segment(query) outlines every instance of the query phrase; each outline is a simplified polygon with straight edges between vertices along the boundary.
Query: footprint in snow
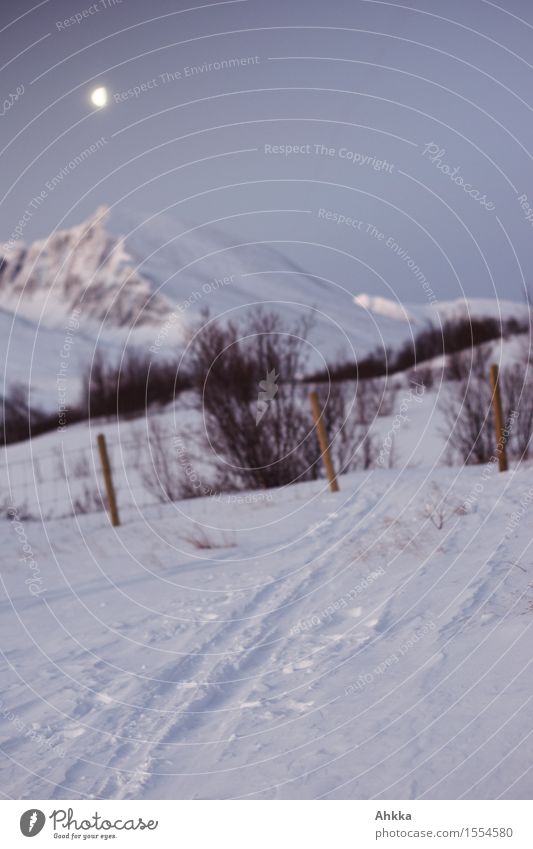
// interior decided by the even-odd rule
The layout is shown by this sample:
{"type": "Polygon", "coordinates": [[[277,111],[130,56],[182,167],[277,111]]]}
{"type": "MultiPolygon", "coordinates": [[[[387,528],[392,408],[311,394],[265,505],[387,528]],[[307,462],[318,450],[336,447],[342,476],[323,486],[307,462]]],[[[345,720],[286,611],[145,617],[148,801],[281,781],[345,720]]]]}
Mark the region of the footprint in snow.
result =
{"type": "Polygon", "coordinates": [[[85,729],[78,726],[71,726],[63,729],[61,733],[65,737],[69,739],[74,739],[84,734],[85,733],[85,729]]]}
{"type": "Polygon", "coordinates": [[[306,669],[313,666],[313,660],[304,660],[293,664],[289,664],[282,668],[282,674],[291,674],[295,671],[306,669]]]}
{"type": "Polygon", "coordinates": [[[300,713],[304,712],[308,710],[315,705],[313,701],[307,702],[299,702],[295,700],[291,699],[287,703],[287,707],[292,710],[298,711],[300,713]]]}

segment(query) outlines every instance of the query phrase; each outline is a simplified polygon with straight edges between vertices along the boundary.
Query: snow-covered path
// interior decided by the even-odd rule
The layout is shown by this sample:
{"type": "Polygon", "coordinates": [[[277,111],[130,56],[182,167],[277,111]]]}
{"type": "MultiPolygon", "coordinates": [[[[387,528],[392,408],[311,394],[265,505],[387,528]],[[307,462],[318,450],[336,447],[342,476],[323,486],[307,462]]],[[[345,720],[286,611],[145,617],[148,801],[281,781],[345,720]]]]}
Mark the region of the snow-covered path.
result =
{"type": "Polygon", "coordinates": [[[163,508],[113,531],[102,514],[41,524],[24,522],[24,540],[11,521],[0,526],[4,556],[1,639],[6,684],[0,714],[4,783],[14,798],[425,798],[530,798],[532,790],[531,612],[531,472],[526,468],[481,482],[482,469],[433,471],[373,472],[342,477],[340,494],[325,493],[319,484],[304,484],[255,503],[232,505],[200,499],[163,508]],[[23,541],[32,548],[33,574],[21,559],[23,541]],[[28,578],[37,579],[38,595],[29,592],[28,578]],[[517,510],[525,515],[508,525],[517,510]],[[215,547],[203,549],[205,535],[215,547]]]}

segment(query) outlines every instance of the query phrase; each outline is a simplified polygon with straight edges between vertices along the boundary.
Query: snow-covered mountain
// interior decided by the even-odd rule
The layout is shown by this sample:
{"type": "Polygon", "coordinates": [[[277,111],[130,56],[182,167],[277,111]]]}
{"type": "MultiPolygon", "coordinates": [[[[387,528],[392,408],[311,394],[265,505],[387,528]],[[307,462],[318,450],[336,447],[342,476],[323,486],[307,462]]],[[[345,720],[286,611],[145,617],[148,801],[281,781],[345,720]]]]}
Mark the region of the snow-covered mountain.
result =
{"type": "Polygon", "coordinates": [[[72,228],[58,231],[27,246],[18,242],[0,258],[0,309],[53,329],[61,326],[73,309],[79,308],[86,324],[94,323],[109,328],[157,328],[175,308],[187,323],[207,305],[212,313],[225,312],[257,301],[268,302],[288,317],[308,306],[317,308],[318,337],[328,348],[328,339],[340,341],[339,329],[344,331],[359,353],[375,347],[382,341],[392,347],[408,336],[411,327],[459,315],[514,317],[527,314],[527,305],[493,299],[471,299],[410,305],[377,296],[333,289],[298,265],[274,244],[240,243],[234,234],[213,227],[189,226],[160,214],[149,218],[131,212],[111,215],[107,207],[99,207],[88,220],[72,228]]]}
{"type": "Polygon", "coordinates": [[[136,322],[140,324],[152,324],[163,318],[172,306],[160,295],[154,295],[152,283],[135,270],[133,259],[126,249],[123,239],[112,236],[104,229],[108,209],[101,207],[88,220],[73,228],[52,233],[48,238],[34,242],[29,246],[15,244],[0,261],[0,306],[4,309],[43,323],[48,327],[59,326],[74,309],[80,308],[86,319],[118,326],[131,326],[136,322]]]}
{"type": "Polygon", "coordinates": [[[527,317],[528,309],[525,304],[486,299],[417,304],[406,304],[329,285],[306,268],[301,268],[285,249],[272,242],[246,242],[234,231],[181,222],[165,215],[147,216],[130,212],[113,213],[101,206],[87,221],[28,245],[17,243],[0,258],[0,347],[10,380],[28,382],[44,396],[53,382],[72,314],[76,310],[76,328],[71,348],[70,373],[73,377],[88,362],[96,344],[118,354],[126,342],[149,349],[164,326],[163,347],[175,349],[183,343],[187,329],[205,307],[213,315],[236,315],[257,301],[281,313],[288,325],[314,308],[315,323],[310,338],[313,348],[311,363],[323,368],[324,361],[332,362],[341,354],[350,356],[350,345],[358,358],[379,347],[395,348],[423,326],[460,314],[474,316],[527,317]]]}
{"type": "Polygon", "coordinates": [[[473,318],[493,318],[503,321],[510,319],[527,320],[529,313],[529,307],[525,304],[507,300],[483,298],[461,298],[453,300],[423,304],[404,304],[381,297],[364,294],[355,295],[354,301],[356,305],[377,317],[382,317],[402,323],[415,326],[423,324],[441,322],[452,319],[473,318]]]}

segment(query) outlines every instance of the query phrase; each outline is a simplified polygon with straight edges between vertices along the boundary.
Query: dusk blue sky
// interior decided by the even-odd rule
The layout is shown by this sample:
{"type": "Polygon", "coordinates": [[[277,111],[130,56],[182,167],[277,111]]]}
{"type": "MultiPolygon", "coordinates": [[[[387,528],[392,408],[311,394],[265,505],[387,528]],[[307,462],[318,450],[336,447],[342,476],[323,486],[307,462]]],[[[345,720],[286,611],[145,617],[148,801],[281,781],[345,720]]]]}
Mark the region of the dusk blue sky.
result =
{"type": "Polygon", "coordinates": [[[111,206],[118,222],[126,211],[143,217],[165,210],[179,228],[219,219],[228,239],[285,242],[285,252],[304,269],[377,296],[393,293],[403,301],[424,302],[428,295],[401,255],[412,258],[430,281],[439,300],[463,295],[520,299],[531,278],[533,234],[528,204],[533,208],[533,6],[524,0],[495,3],[479,0],[405,3],[346,0],[290,2],[280,0],[209,3],[121,0],[97,2],[51,0],[37,4],[2,1],[0,28],[4,113],[0,123],[2,172],[0,241],[7,242],[26,212],[22,237],[26,242],[82,221],[102,203],[111,206]],[[97,85],[109,89],[108,106],[95,110],[88,97],[97,85]],[[105,140],[75,168],[68,164],[99,139],[105,140]],[[223,67],[189,75],[185,69],[220,62],[223,67]],[[298,153],[264,152],[268,146],[300,146],[298,153]],[[145,85],[137,97],[127,91],[145,85]],[[24,90],[12,104],[8,95],[24,90]],[[62,173],[51,190],[46,184],[62,173]],[[338,224],[339,215],[354,220],[338,224]],[[238,58],[239,67],[224,66],[238,58]]]}

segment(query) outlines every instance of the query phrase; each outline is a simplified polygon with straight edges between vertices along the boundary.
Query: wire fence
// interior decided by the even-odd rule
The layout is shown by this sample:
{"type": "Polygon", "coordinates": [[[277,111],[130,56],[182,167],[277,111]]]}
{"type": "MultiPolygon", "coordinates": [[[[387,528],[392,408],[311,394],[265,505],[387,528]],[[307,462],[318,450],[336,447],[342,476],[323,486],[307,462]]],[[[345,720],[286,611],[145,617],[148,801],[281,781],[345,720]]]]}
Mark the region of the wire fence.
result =
{"type": "MultiPolygon", "coordinates": [[[[14,510],[20,517],[28,519],[53,519],[106,511],[109,505],[95,433],[90,442],[75,448],[65,448],[63,444],[43,452],[29,443],[28,458],[6,459],[0,463],[0,514],[5,515],[14,510]]],[[[157,444],[148,439],[105,439],[112,472],[113,486],[123,516],[132,515],[137,510],[175,500],[179,492],[178,482],[183,476],[175,446],[175,433],[158,433],[157,444]],[[171,493],[169,483],[175,480],[175,491],[171,493]]]]}
{"type": "MultiPolygon", "coordinates": [[[[119,524],[117,512],[125,520],[151,507],[196,496],[221,496],[212,483],[213,470],[195,444],[193,426],[181,435],[169,427],[170,419],[154,415],[144,430],[127,423],[97,438],[93,427],[75,432],[76,446],[50,445],[50,438],[12,445],[0,465],[0,516],[16,514],[21,518],[45,520],[108,511],[114,524],[119,524]]],[[[480,408],[487,421],[494,420],[494,432],[486,427],[485,418],[479,430],[476,418],[463,438],[469,453],[479,440],[482,428],[488,433],[486,451],[503,472],[508,468],[507,452],[509,440],[515,430],[518,413],[514,408],[507,422],[504,416],[498,367],[493,365],[490,371],[490,391],[487,411],[482,402],[480,408]]],[[[310,399],[320,448],[319,457],[323,463],[331,491],[337,491],[338,487],[335,465],[329,451],[336,435],[327,432],[316,392],[310,392],[310,399]]],[[[376,453],[374,467],[386,464],[382,460],[389,435],[383,442],[379,453],[366,432],[365,439],[359,444],[376,453]]],[[[533,438],[533,415],[525,420],[526,448],[533,438]]],[[[376,416],[384,409],[381,403],[376,416]]]]}

